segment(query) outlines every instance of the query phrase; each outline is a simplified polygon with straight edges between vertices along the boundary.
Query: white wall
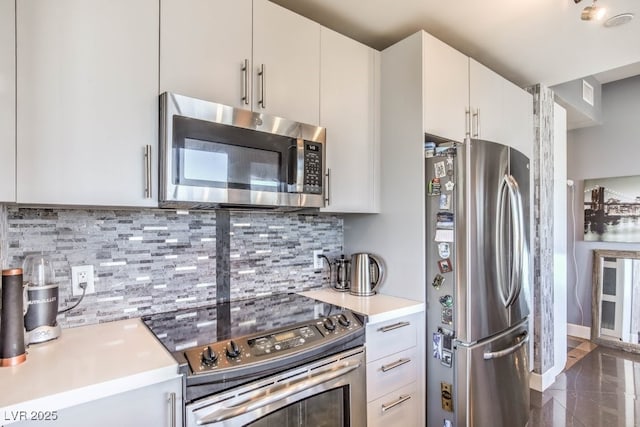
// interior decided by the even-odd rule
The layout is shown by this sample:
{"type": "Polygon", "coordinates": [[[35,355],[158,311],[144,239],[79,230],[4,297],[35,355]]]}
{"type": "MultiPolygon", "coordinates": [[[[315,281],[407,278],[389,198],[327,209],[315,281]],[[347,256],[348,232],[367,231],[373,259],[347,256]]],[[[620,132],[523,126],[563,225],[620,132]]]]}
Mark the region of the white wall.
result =
{"type": "MultiPolygon", "coordinates": [[[[609,249],[640,250],[640,243],[605,243],[584,241],[583,201],[584,179],[640,175],[640,75],[630,78],[606,84],[602,86],[603,125],[574,130],[568,133],[568,178],[575,181],[575,201],[573,205],[576,217],[575,232],[575,255],[577,267],[577,286],[571,251],[573,246],[572,234],[569,233],[568,316],[569,323],[591,327],[592,251],[596,249],[609,249]]],[[[569,211],[569,224],[571,228],[571,211],[569,211]]]]}

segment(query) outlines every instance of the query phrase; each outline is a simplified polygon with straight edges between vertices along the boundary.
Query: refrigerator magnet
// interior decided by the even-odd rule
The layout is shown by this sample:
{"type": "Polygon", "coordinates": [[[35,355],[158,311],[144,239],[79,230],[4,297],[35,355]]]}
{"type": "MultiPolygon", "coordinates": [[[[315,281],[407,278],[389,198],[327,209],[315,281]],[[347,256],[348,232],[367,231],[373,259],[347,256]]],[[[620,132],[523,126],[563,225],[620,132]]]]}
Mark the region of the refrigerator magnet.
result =
{"type": "Polygon", "coordinates": [[[436,229],[435,236],[434,240],[437,242],[453,242],[454,235],[453,230],[449,229],[450,230],[444,229],[436,229]]]}
{"type": "Polygon", "coordinates": [[[452,324],[453,316],[453,311],[451,307],[443,307],[441,313],[441,321],[443,324],[450,325],[452,324]]]}
{"type": "Polygon", "coordinates": [[[449,243],[443,242],[439,243],[438,244],[438,251],[440,258],[446,259],[445,258],[450,258],[450,247],[449,243]]]}
{"type": "Polygon", "coordinates": [[[447,259],[442,259],[438,261],[438,266],[441,273],[448,273],[452,271],[453,271],[452,264],[450,260],[451,259],[445,258],[447,259]]]}
{"type": "Polygon", "coordinates": [[[439,209],[445,210],[449,210],[450,208],[450,196],[447,194],[442,193],[441,195],[440,193],[439,204],[439,209]]]}
{"type": "Polygon", "coordinates": [[[434,165],[435,177],[440,178],[447,176],[446,166],[444,161],[439,161],[441,162],[435,162],[434,165]]]}
{"type": "Polygon", "coordinates": [[[437,359],[441,359],[442,351],[443,350],[442,345],[442,334],[435,332],[434,332],[432,336],[433,350],[433,357],[437,359]]]}
{"type": "Polygon", "coordinates": [[[442,275],[438,274],[437,273],[434,279],[433,278],[432,286],[436,289],[440,289],[445,280],[445,279],[442,275]]]}
{"type": "Polygon", "coordinates": [[[453,356],[452,352],[445,350],[443,350],[440,358],[441,362],[441,364],[449,368],[453,367],[452,366],[452,360],[453,356]]]}
{"type": "Polygon", "coordinates": [[[455,187],[455,183],[451,180],[446,183],[445,184],[445,189],[450,192],[453,191],[454,187],[455,187]]]}
{"type": "Polygon", "coordinates": [[[440,297],[439,300],[440,304],[444,307],[452,307],[453,305],[453,298],[451,295],[447,294],[440,297]]]}
{"type": "Polygon", "coordinates": [[[441,186],[440,179],[438,178],[433,178],[429,183],[429,194],[432,195],[440,195],[441,193],[441,186]]]}

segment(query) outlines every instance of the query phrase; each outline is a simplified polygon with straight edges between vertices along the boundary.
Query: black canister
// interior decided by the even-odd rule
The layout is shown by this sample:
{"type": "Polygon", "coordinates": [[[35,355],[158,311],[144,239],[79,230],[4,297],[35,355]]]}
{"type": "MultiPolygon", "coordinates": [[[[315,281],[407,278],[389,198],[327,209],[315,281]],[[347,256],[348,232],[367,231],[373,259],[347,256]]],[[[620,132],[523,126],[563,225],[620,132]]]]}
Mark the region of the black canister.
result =
{"type": "Polygon", "coordinates": [[[21,268],[12,269],[2,270],[2,306],[0,328],[0,367],[5,367],[18,365],[26,360],[26,355],[24,337],[24,308],[23,271],[21,268]]]}

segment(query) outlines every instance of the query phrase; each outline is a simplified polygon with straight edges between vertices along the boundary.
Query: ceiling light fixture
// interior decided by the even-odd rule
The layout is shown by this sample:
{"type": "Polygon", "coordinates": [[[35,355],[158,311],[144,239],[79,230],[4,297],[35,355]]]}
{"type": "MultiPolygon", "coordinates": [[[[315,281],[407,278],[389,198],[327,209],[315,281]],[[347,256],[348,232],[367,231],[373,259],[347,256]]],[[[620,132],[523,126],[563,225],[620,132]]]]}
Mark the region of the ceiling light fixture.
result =
{"type": "MultiPolygon", "coordinates": [[[[606,13],[606,9],[596,5],[597,0],[593,0],[593,2],[590,6],[586,6],[583,10],[581,14],[581,19],[586,21],[597,20],[601,20],[606,13]]],[[[579,3],[583,0],[574,0],[574,3],[579,3]]]]}
{"type": "Polygon", "coordinates": [[[629,22],[634,18],[634,14],[632,13],[623,13],[618,15],[617,15],[610,18],[605,21],[603,25],[606,27],[614,27],[619,26],[625,24],[629,22]]]}

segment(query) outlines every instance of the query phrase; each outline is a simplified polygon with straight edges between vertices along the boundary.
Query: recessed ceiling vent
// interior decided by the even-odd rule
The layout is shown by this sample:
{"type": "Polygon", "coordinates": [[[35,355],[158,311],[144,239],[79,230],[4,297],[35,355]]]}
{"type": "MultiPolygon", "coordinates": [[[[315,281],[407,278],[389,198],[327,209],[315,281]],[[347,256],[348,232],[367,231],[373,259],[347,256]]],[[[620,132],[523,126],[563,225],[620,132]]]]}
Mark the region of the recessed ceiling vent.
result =
{"type": "Polygon", "coordinates": [[[620,26],[629,22],[634,18],[634,14],[632,13],[623,13],[609,18],[602,24],[606,27],[613,27],[620,26]]]}
{"type": "Polygon", "coordinates": [[[582,94],[583,100],[592,106],[594,106],[594,87],[584,80],[582,80],[582,94]]]}

